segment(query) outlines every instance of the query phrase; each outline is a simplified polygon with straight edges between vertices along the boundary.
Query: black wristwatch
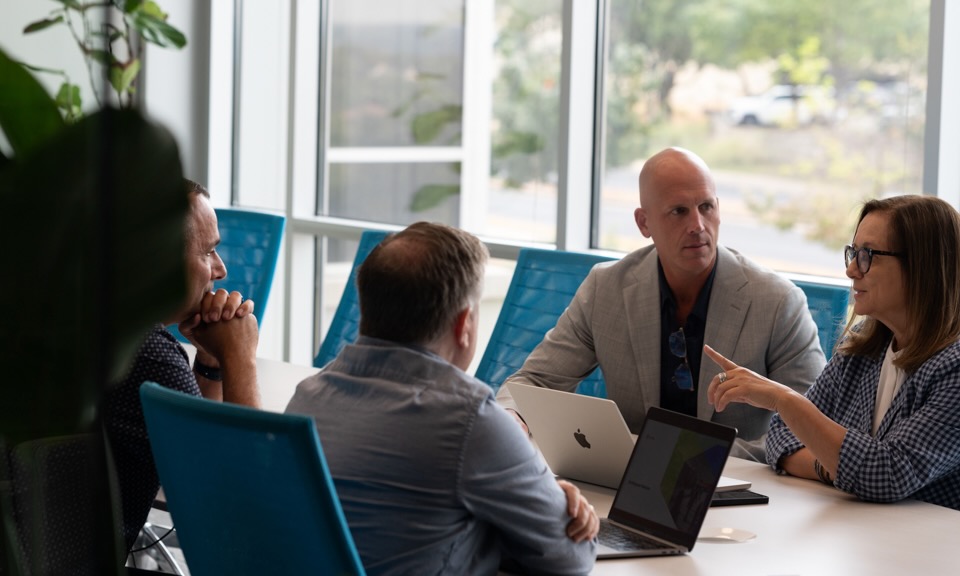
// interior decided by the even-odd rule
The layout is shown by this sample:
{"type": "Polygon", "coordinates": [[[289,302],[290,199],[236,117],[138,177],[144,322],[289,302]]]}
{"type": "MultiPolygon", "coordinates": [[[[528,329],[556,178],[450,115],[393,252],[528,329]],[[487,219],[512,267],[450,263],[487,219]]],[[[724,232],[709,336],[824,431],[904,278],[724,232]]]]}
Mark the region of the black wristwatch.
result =
{"type": "Polygon", "coordinates": [[[222,374],[220,369],[209,366],[198,361],[194,361],[193,370],[199,375],[208,380],[220,382],[222,379],[222,374]]]}

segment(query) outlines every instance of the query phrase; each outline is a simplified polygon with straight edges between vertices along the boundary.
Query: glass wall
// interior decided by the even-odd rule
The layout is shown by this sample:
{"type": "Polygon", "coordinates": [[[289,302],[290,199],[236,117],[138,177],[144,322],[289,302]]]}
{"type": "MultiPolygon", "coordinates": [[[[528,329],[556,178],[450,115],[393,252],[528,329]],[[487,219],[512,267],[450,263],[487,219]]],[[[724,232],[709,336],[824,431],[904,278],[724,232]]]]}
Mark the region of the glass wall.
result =
{"type": "Polygon", "coordinates": [[[562,0],[502,0],[470,13],[472,18],[492,20],[472,29],[469,48],[464,27],[468,8],[462,0],[420,0],[386,4],[375,0],[331,1],[330,6],[329,81],[322,87],[329,101],[326,159],[329,168],[318,206],[318,214],[402,225],[425,218],[465,227],[480,234],[516,241],[554,242],[556,237],[558,132],[562,37],[562,0]],[[475,167],[474,177],[465,183],[462,162],[464,156],[484,165],[475,167]],[[468,143],[464,141],[464,124],[469,114],[479,128],[468,143]],[[464,94],[467,81],[474,80],[475,94],[464,94]]]}
{"type": "Polygon", "coordinates": [[[461,0],[406,0],[385,3],[372,0],[331,1],[330,7],[329,81],[323,85],[328,104],[325,158],[329,162],[318,204],[318,214],[402,225],[425,219],[459,225],[460,162],[443,161],[460,155],[463,106],[463,52],[464,14],[461,0]]]}
{"type": "Polygon", "coordinates": [[[494,38],[489,48],[492,59],[490,83],[492,87],[491,121],[489,127],[490,164],[489,169],[487,219],[477,232],[495,237],[514,240],[551,243],[556,242],[559,110],[561,78],[561,54],[563,42],[562,0],[500,0],[495,2],[494,38]]]}
{"type": "Polygon", "coordinates": [[[927,66],[929,0],[878,0],[771,2],[764,0],[609,0],[603,58],[603,156],[597,236],[599,247],[626,252],[642,245],[631,215],[638,202],[637,176],[644,159],[666,146],[683,146],[700,154],[713,169],[720,199],[722,243],[778,270],[844,277],[840,248],[851,240],[858,205],[865,199],[907,193],[922,193],[927,66]]]}
{"type": "MultiPolygon", "coordinates": [[[[777,270],[842,278],[840,246],[850,240],[855,207],[865,198],[923,191],[924,182],[955,203],[956,153],[939,150],[959,130],[950,108],[940,109],[940,96],[960,89],[948,56],[950,8],[941,0],[768,1],[764,0],[446,0],[325,0],[318,2],[235,0],[240,21],[234,62],[213,62],[238,70],[234,118],[238,132],[232,186],[237,204],[283,211],[288,216],[290,248],[285,261],[284,357],[302,363],[319,346],[352,262],[357,240],[364,228],[396,229],[418,220],[442,221],[481,235],[494,256],[509,261],[525,246],[594,249],[625,253],[645,244],[632,218],[638,202],[637,176],[645,158],[668,145],[684,146],[700,154],[714,170],[720,197],[722,243],[777,270]],[[927,112],[928,67],[933,105],[927,112]],[[928,131],[926,113],[938,114],[928,131]]],[[[491,310],[509,281],[509,266],[490,266],[502,281],[487,281],[491,310]]]]}

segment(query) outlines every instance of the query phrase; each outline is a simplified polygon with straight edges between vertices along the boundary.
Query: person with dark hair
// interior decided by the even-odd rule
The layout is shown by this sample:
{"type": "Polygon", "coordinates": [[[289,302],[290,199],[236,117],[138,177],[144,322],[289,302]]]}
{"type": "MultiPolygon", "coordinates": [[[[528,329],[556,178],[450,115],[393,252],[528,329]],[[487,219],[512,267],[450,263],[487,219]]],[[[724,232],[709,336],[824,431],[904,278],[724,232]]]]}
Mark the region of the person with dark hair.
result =
{"type": "MultiPolygon", "coordinates": [[[[773,413],[746,404],[718,414],[707,401],[707,388],[714,370],[712,361],[701,352],[706,341],[741,364],[803,392],[811,385],[826,363],[803,291],[782,276],[719,244],[721,204],[710,168],[697,154],[682,148],[666,148],[645,161],[638,178],[639,204],[633,215],[640,233],[654,242],[613,262],[596,265],[584,280],[565,312],[507,383],[515,382],[574,392],[580,381],[599,367],[605,380],[607,397],[617,405],[630,429],[639,434],[649,406],[656,406],[738,428],[739,434],[732,455],[763,461],[763,438],[773,413]]],[[[497,397],[505,408],[517,409],[506,385],[501,387],[497,397]]]]}
{"type": "Polygon", "coordinates": [[[220,239],[215,212],[204,187],[189,180],[185,182],[190,205],[185,227],[187,293],[182,307],[177,313],[152,328],[141,345],[129,371],[122,381],[106,390],[102,399],[103,425],[115,464],[120,495],[126,550],[130,549],[146,520],[159,488],[159,483],[140,402],[139,389],[144,381],[154,381],[163,386],[193,395],[257,407],[259,403],[255,358],[258,341],[258,329],[252,301],[243,299],[238,292],[212,291],[214,281],[224,278],[228,271],[216,251],[220,239]],[[197,349],[193,367],[189,364],[187,352],[163,325],[178,323],[180,331],[197,349]]]}
{"type": "Polygon", "coordinates": [[[710,383],[709,397],[719,411],[740,402],[776,411],[767,440],[767,460],[777,471],[824,482],[867,501],[890,502],[913,498],[960,510],[960,214],[945,201],[928,196],[902,196],[867,202],[862,209],[853,243],[844,249],[847,276],[852,280],[854,312],[836,353],[805,396],[708,351],[723,369],[710,383]]]}
{"type": "Polygon", "coordinates": [[[501,565],[537,573],[586,574],[594,565],[599,521],[592,507],[573,485],[554,478],[509,414],[496,404],[490,387],[465,373],[474,355],[487,250],[475,236],[447,225],[420,222],[386,238],[366,259],[356,274],[361,316],[359,337],[317,374],[301,382],[285,411],[309,415],[315,420],[321,443],[343,510],[367,574],[495,574],[501,565]]]}

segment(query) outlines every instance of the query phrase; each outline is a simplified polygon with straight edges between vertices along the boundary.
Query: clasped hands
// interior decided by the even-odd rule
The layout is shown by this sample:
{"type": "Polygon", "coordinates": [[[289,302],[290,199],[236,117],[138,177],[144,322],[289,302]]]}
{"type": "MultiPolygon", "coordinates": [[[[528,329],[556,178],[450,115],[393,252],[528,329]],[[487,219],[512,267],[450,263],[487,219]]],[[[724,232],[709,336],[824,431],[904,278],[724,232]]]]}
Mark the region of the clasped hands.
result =
{"type": "Polygon", "coordinates": [[[228,292],[223,288],[203,294],[198,311],[178,325],[180,332],[206,356],[211,356],[221,362],[228,351],[240,352],[252,347],[255,355],[258,338],[258,329],[252,300],[244,300],[238,291],[228,292]]]}

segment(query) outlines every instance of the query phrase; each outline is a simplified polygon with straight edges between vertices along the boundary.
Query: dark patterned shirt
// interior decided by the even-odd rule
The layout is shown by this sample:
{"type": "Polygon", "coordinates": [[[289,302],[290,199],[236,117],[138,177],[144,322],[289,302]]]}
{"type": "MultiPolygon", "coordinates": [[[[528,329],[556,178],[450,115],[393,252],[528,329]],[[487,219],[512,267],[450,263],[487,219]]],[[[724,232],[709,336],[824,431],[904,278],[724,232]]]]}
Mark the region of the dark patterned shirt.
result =
{"type": "Polygon", "coordinates": [[[683,326],[677,321],[677,303],[663,271],[662,265],[658,262],[658,270],[661,305],[661,349],[660,406],[666,409],[697,417],[698,387],[703,346],[709,302],[717,268],[715,264],[683,326]],[[691,374],[693,389],[688,391],[679,388],[674,378],[675,371],[685,360],[672,354],[669,344],[670,334],[677,331],[682,327],[684,331],[687,356],[686,360],[691,374]]]}
{"type": "Polygon", "coordinates": [[[161,325],[157,325],[150,332],[141,346],[129,373],[120,383],[105,393],[103,400],[103,422],[110,444],[116,468],[122,506],[123,528],[128,551],[146,520],[159,487],[159,481],[148,439],[139,393],[139,388],[144,381],[153,381],[165,387],[198,396],[200,391],[186,352],[173,336],[161,325]]]}

